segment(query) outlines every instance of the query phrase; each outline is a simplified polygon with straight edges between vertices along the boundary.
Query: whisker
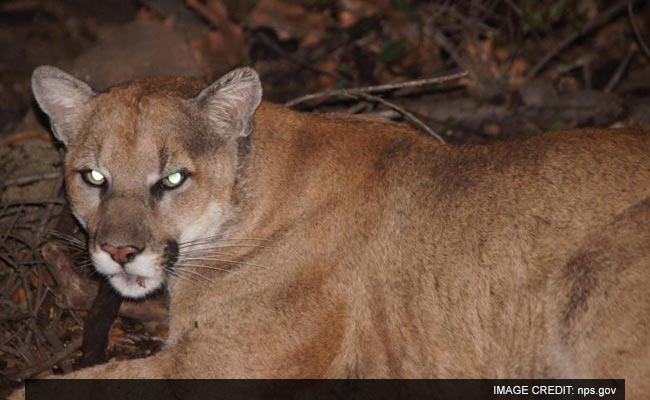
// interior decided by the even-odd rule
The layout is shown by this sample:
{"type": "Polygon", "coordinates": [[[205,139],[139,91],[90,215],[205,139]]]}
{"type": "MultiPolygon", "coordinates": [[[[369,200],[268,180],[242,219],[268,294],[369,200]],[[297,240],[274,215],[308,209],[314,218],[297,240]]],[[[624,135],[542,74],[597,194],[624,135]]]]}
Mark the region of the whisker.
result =
{"type": "Polygon", "coordinates": [[[187,257],[204,256],[219,256],[234,257],[235,255],[230,253],[222,252],[211,250],[194,250],[196,251],[182,252],[179,256],[179,258],[187,257]]]}
{"type": "Polygon", "coordinates": [[[72,235],[61,231],[55,230],[50,230],[48,233],[49,235],[62,237],[74,239],[73,240],[81,241],[81,239],[79,239],[76,237],[72,235]]]}
{"type": "MultiPolygon", "coordinates": [[[[234,257],[237,255],[230,251],[220,251],[220,250],[239,247],[240,246],[218,246],[214,247],[195,249],[187,250],[179,252],[179,256],[182,257],[209,256],[207,257],[216,256],[234,257]]],[[[255,246],[253,247],[267,248],[263,246],[255,246]]],[[[243,246],[246,247],[251,247],[249,246],[243,246]]]]}
{"type": "Polygon", "coordinates": [[[184,269],[182,269],[176,268],[176,271],[179,275],[182,271],[182,273],[188,273],[199,276],[200,277],[211,283],[212,283],[216,284],[217,282],[211,279],[206,276],[195,271],[184,269]]]}
{"type": "Polygon", "coordinates": [[[196,278],[179,274],[179,273],[171,269],[167,268],[163,269],[168,273],[177,278],[180,280],[183,280],[187,282],[194,283],[199,282],[201,281],[196,278]]]}
{"type": "Polygon", "coordinates": [[[216,241],[239,240],[250,240],[267,241],[271,241],[271,239],[256,237],[226,237],[223,235],[216,235],[212,236],[203,237],[183,242],[182,244],[194,243],[198,242],[211,241],[216,241]]]}
{"type": "Polygon", "coordinates": [[[259,265],[242,261],[228,260],[219,258],[203,257],[181,257],[180,259],[179,257],[179,262],[188,261],[214,261],[234,264],[243,265],[248,265],[260,268],[266,268],[266,267],[259,265]]]}
{"type": "Polygon", "coordinates": [[[56,238],[55,241],[59,243],[63,244],[70,249],[73,249],[82,251],[86,250],[86,246],[80,244],[68,242],[63,240],[59,238],[56,238]]]}
{"type": "Polygon", "coordinates": [[[222,245],[214,244],[216,245],[207,244],[203,247],[199,247],[186,249],[178,249],[182,252],[187,253],[201,251],[206,251],[217,250],[227,248],[237,248],[241,247],[243,248],[247,247],[258,248],[272,248],[274,247],[260,245],[250,244],[228,244],[222,245]]]}
{"type": "MultiPolygon", "coordinates": [[[[201,239],[196,241],[188,242],[184,242],[181,244],[179,244],[179,248],[184,248],[205,245],[224,243],[223,245],[231,245],[235,246],[237,244],[230,244],[230,243],[239,241],[248,242],[255,242],[253,241],[262,242],[271,242],[273,241],[268,239],[254,238],[231,238],[227,239],[201,239]]],[[[243,244],[238,245],[245,245],[245,243],[241,243],[243,244]]]]}
{"type": "Polygon", "coordinates": [[[212,266],[208,266],[195,264],[177,264],[175,269],[180,269],[186,272],[194,272],[186,268],[199,268],[211,270],[220,271],[225,273],[229,273],[247,281],[247,282],[251,282],[249,279],[233,270],[226,269],[212,266]]]}
{"type": "Polygon", "coordinates": [[[224,232],[217,234],[199,238],[192,240],[187,241],[182,243],[191,243],[199,241],[208,240],[219,239],[224,238],[228,235],[232,235],[244,229],[243,228],[236,230],[232,231],[224,232]]]}
{"type": "Polygon", "coordinates": [[[86,267],[94,265],[92,261],[85,261],[80,263],[74,264],[80,267],[86,267]]]}
{"type": "Polygon", "coordinates": [[[84,245],[79,244],[66,241],[60,238],[55,238],[55,240],[63,244],[70,249],[83,252],[86,251],[86,246],[84,245]]]}
{"type": "Polygon", "coordinates": [[[82,240],[74,236],[60,232],[56,231],[51,231],[50,230],[49,235],[53,237],[61,240],[71,244],[75,244],[86,247],[85,246],[85,242],[82,240]]]}
{"type": "Polygon", "coordinates": [[[61,243],[63,243],[69,246],[70,247],[74,247],[80,249],[86,249],[86,245],[81,243],[73,242],[71,242],[62,238],[55,238],[55,240],[61,243]]]}

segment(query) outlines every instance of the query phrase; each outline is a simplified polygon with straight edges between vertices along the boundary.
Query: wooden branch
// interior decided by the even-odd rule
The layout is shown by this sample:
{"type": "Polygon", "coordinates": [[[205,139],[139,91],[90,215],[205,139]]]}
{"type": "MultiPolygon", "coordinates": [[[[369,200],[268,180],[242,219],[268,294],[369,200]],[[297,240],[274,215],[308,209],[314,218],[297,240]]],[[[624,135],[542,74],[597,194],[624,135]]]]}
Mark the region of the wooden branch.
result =
{"type": "Polygon", "coordinates": [[[14,143],[26,140],[32,139],[36,139],[44,141],[51,142],[51,137],[49,133],[40,131],[35,131],[29,130],[15,133],[4,138],[0,139],[0,147],[6,146],[14,143]]]}
{"type": "Polygon", "coordinates": [[[569,36],[553,49],[544,56],[529,72],[525,78],[525,82],[533,78],[545,67],[547,63],[558,55],[562,51],[571,45],[575,41],[581,37],[605,24],[607,22],[612,18],[624,10],[628,3],[634,3],[636,0],[621,0],[596,17],[577,32],[569,36]]]}
{"type": "Polygon", "coordinates": [[[631,43],[626,55],[617,68],[615,72],[605,87],[603,92],[611,92],[618,83],[629,65],[633,57],[637,53],[638,49],[634,43],[631,43]]]}
{"type": "Polygon", "coordinates": [[[8,376],[12,379],[23,380],[48,369],[60,362],[68,358],[81,348],[82,338],[79,337],[74,339],[66,346],[46,360],[22,370],[15,374],[8,376]]]}
{"type": "Polygon", "coordinates": [[[446,36],[441,31],[437,30],[434,35],[434,39],[436,43],[446,51],[454,62],[461,68],[467,70],[467,64],[466,60],[459,54],[456,48],[446,36]]]}
{"type": "Polygon", "coordinates": [[[310,94],[302,96],[285,103],[285,107],[292,107],[310,100],[328,97],[355,96],[362,94],[378,93],[397,89],[415,87],[451,81],[467,76],[467,71],[462,71],[431,78],[408,81],[397,83],[347,89],[329,90],[310,94]]]}
{"type": "Polygon", "coordinates": [[[638,43],[641,48],[648,58],[650,59],[650,50],[645,42],[635,21],[633,13],[633,2],[628,2],[628,15],[630,23],[632,27],[638,43]]]}
{"type": "Polygon", "coordinates": [[[443,144],[446,144],[445,140],[433,130],[423,122],[414,115],[403,108],[387,100],[380,97],[371,95],[366,93],[359,93],[355,95],[345,95],[351,97],[360,97],[367,100],[381,103],[387,107],[396,111],[403,115],[405,118],[418,128],[437,139],[437,140],[443,144]]]}
{"type": "Polygon", "coordinates": [[[37,182],[47,180],[51,180],[59,178],[62,174],[59,172],[55,172],[51,173],[48,173],[32,175],[21,177],[0,182],[0,189],[5,188],[9,186],[21,186],[26,185],[37,182]]]}

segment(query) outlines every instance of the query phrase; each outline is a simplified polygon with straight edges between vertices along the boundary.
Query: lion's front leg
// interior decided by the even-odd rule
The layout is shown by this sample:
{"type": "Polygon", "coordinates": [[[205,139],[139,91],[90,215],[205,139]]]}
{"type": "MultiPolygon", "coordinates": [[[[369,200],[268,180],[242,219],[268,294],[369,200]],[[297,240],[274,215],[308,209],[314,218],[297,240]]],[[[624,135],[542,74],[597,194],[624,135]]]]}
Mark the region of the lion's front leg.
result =
{"type": "MultiPolygon", "coordinates": [[[[148,379],[158,379],[176,377],[181,377],[176,369],[171,352],[164,351],[151,357],[142,359],[113,362],[79,370],[69,374],[58,376],[53,376],[46,379],[148,379]]],[[[9,400],[25,400],[25,388],[13,392],[9,400]]]]}
{"type": "Polygon", "coordinates": [[[168,351],[164,351],[151,357],[141,359],[124,361],[112,362],[84,369],[55,378],[70,379],[155,379],[168,378],[178,376],[175,372],[175,365],[168,351]]]}

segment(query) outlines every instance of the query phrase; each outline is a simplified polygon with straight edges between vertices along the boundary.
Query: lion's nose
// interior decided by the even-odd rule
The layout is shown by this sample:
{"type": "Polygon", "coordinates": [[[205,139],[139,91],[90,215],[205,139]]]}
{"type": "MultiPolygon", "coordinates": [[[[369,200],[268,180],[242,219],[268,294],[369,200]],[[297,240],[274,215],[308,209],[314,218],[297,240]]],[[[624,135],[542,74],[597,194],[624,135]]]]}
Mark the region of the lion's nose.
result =
{"type": "Polygon", "coordinates": [[[124,246],[118,246],[116,247],[108,244],[104,244],[100,248],[109,254],[113,260],[122,265],[126,264],[128,262],[132,261],[135,257],[141,250],[133,246],[128,245],[124,246]]]}

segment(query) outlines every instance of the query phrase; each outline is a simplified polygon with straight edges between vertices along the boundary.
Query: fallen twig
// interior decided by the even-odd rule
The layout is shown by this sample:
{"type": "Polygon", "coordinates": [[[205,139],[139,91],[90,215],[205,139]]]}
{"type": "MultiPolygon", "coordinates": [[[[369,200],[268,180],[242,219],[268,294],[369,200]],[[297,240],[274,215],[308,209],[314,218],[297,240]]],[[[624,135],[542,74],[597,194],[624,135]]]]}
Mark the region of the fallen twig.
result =
{"type": "Polygon", "coordinates": [[[459,54],[456,48],[447,37],[439,30],[435,32],[434,39],[438,45],[444,49],[459,67],[467,70],[467,63],[465,59],[459,54]]]}
{"type": "Polygon", "coordinates": [[[356,96],[362,94],[378,93],[397,89],[422,86],[451,81],[467,76],[467,71],[462,71],[431,78],[408,81],[397,83],[346,89],[329,90],[305,95],[292,100],[283,104],[287,107],[292,107],[310,100],[327,97],[346,96],[356,96]]]}
{"type": "Polygon", "coordinates": [[[53,173],[49,173],[33,175],[21,177],[0,182],[0,189],[5,188],[11,186],[22,186],[41,181],[57,179],[61,175],[58,171],[53,173]]]}
{"type": "Polygon", "coordinates": [[[22,380],[44,371],[69,357],[81,348],[82,338],[79,337],[74,339],[65,347],[58,352],[52,355],[51,357],[44,361],[24,369],[15,374],[10,376],[11,379],[22,380]]]}
{"type": "Polygon", "coordinates": [[[628,14],[629,20],[635,34],[638,43],[641,48],[644,52],[649,59],[650,57],[650,50],[647,45],[643,39],[638,27],[634,19],[633,10],[633,3],[631,0],[628,4],[628,14]]]}
{"type": "Polygon", "coordinates": [[[356,98],[360,97],[366,100],[380,103],[387,107],[396,111],[403,115],[406,119],[426,133],[432,136],[444,145],[446,143],[444,139],[414,115],[403,108],[391,102],[380,97],[371,95],[366,93],[358,93],[356,94],[346,94],[346,96],[356,98]]]}
{"type": "Polygon", "coordinates": [[[543,57],[529,72],[525,77],[525,81],[528,81],[533,78],[545,67],[548,62],[554,58],[563,50],[573,43],[574,41],[609,21],[613,17],[623,11],[626,6],[635,2],[634,0],[621,0],[600,14],[589,23],[582,27],[579,31],[568,37],[543,57]]]}
{"type": "Polygon", "coordinates": [[[506,0],[505,3],[514,11],[517,16],[521,18],[524,17],[524,13],[520,7],[515,4],[512,0],[506,0]]]}
{"type": "Polygon", "coordinates": [[[29,131],[24,131],[15,133],[7,137],[0,140],[0,146],[4,146],[9,145],[14,143],[30,139],[36,139],[45,141],[50,142],[52,137],[46,132],[27,130],[29,131]]]}
{"type": "Polygon", "coordinates": [[[40,199],[20,200],[16,201],[12,201],[0,203],[0,207],[4,208],[3,210],[11,207],[34,206],[43,207],[49,204],[55,204],[62,205],[66,203],[65,199],[59,198],[38,198],[40,199]]]}
{"type": "Polygon", "coordinates": [[[638,50],[637,46],[633,42],[630,46],[626,55],[617,68],[615,72],[605,87],[603,92],[611,92],[620,80],[623,74],[629,65],[633,57],[638,50]]]}

